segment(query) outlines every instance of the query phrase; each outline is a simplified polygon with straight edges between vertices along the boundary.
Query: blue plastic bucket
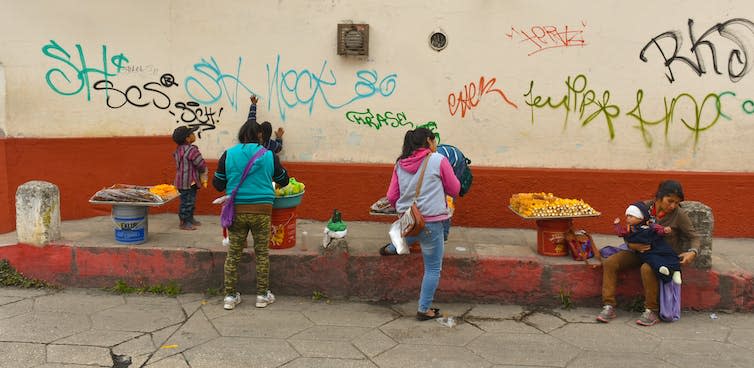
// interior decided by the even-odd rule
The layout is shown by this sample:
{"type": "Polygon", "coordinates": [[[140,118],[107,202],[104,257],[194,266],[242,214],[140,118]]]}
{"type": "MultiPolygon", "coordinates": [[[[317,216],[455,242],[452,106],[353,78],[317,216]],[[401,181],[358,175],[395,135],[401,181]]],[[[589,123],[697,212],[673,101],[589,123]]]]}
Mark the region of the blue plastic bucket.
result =
{"type": "Polygon", "coordinates": [[[141,244],[147,241],[148,227],[148,208],[144,206],[134,206],[114,205],[112,208],[112,217],[114,225],[115,242],[122,244],[141,244]]]}

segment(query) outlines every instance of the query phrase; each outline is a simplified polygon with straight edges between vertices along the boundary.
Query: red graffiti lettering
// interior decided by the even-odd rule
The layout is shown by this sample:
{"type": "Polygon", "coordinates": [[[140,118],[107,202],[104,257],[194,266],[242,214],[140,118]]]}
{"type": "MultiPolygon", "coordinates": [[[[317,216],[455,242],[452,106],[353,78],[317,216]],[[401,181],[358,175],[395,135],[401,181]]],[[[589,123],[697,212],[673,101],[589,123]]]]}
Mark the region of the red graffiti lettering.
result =
{"type": "Polygon", "coordinates": [[[473,82],[466,85],[464,87],[458,94],[450,93],[448,97],[448,103],[450,115],[453,116],[457,113],[459,106],[461,110],[461,118],[465,117],[467,110],[470,110],[478,105],[482,96],[493,92],[499,94],[504,101],[515,108],[519,108],[516,104],[510,100],[502,90],[494,87],[497,79],[493,77],[485,82],[485,77],[481,76],[479,81],[478,86],[473,82]]]}
{"type": "Polygon", "coordinates": [[[521,30],[511,27],[511,32],[505,36],[514,41],[514,37],[520,43],[529,43],[533,46],[533,50],[527,54],[529,56],[548,49],[579,46],[584,46],[587,44],[583,38],[584,28],[586,27],[586,23],[582,21],[580,29],[576,28],[570,28],[566,25],[560,32],[556,26],[532,26],[529,31],[521,30]]]}

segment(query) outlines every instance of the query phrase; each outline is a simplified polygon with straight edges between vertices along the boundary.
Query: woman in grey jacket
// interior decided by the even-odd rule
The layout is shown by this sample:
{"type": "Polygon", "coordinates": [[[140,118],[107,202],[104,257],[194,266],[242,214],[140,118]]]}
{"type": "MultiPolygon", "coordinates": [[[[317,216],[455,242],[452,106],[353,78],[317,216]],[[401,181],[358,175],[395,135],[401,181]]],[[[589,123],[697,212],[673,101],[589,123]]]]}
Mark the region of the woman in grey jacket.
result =
{"type": "MultiPolygon", "coordinates": [[[[446,196],[457,197],[461,186],[447,158],[435,152],[437,147],[434,133],[425,128],[417,128],[406,133],[401,154],[398,158],[392,176],[387,195],[388,200],[400,214],[408,210],[414,201],[425,219],[425,228],[415,237],[406,238],[408,245],[418,240],[421,246],[424,263],[424,272],[419,299],[417,320],[427,320],[439,317],[439,309],[431,307],[436,289],[439,283],[444,251],[443,221],[449,218],[446,196]],[[416,199],[416,186],[420,179],[421,168],[427,160],[419,195],[416,199]]],[[[383,253],[394,254],[397,250],[390,244],[383,249],[383,253]]]]}

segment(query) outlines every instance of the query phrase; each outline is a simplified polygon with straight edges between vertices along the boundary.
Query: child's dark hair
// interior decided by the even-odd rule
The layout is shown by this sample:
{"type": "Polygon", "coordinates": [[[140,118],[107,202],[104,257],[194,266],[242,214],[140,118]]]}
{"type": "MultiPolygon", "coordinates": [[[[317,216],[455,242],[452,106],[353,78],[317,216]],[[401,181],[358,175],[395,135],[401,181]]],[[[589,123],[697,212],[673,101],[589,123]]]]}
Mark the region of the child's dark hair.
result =
{"type": "Polygon", "coordinates": [[[262,136],[262,143],[266,144],[270,139],[272,135],[272,126],[270,122],[268,121],[264,121],[264,122],[260,124],[262,136]]]}
{"type": "Polygon", "coordinates": [[[431,130],[422,127],[407,131],[404,137],[404,141],[401,154],[397,160],[400,160],[409,157],[416,149],[429,147],[428,138],[432,140],[436,140],[435,134],[431,130]]]}
{"type": "Polygon", "coordinates": [[[248,120],[240,127],[238,134],[238,141],[243,144],[250,143],[258,143],[259,138],[258,137],[260,130],[260,125],[256,121],[252,120],[248,120]]]}

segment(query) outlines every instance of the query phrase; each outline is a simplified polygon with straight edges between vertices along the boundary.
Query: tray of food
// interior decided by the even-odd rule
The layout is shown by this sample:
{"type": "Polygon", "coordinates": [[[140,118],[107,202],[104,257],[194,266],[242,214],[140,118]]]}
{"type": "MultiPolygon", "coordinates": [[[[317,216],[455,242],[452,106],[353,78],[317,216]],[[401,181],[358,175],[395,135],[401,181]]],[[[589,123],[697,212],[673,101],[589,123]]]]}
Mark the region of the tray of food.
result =
{"type": "Polygon", "coordinates": [[[178,197],[179,193],[173,185],[163,184],[152,186],[143,186],[124,184],[117,184],[102,189],[95,193],[89,200],[90,203],[95,204],[123,205],[140,206],[160,206],[178,197]]]}
{"type": "Polygon", "coordinates": [[[525,219],[532,219],[536,220],[549,219],[588,217],[594,217],[602,215],[587,203],[580,199],[559,198],[550,193],[541,193],[518,193],[511,196],[508,207],[511,211],[525,219]]]}

